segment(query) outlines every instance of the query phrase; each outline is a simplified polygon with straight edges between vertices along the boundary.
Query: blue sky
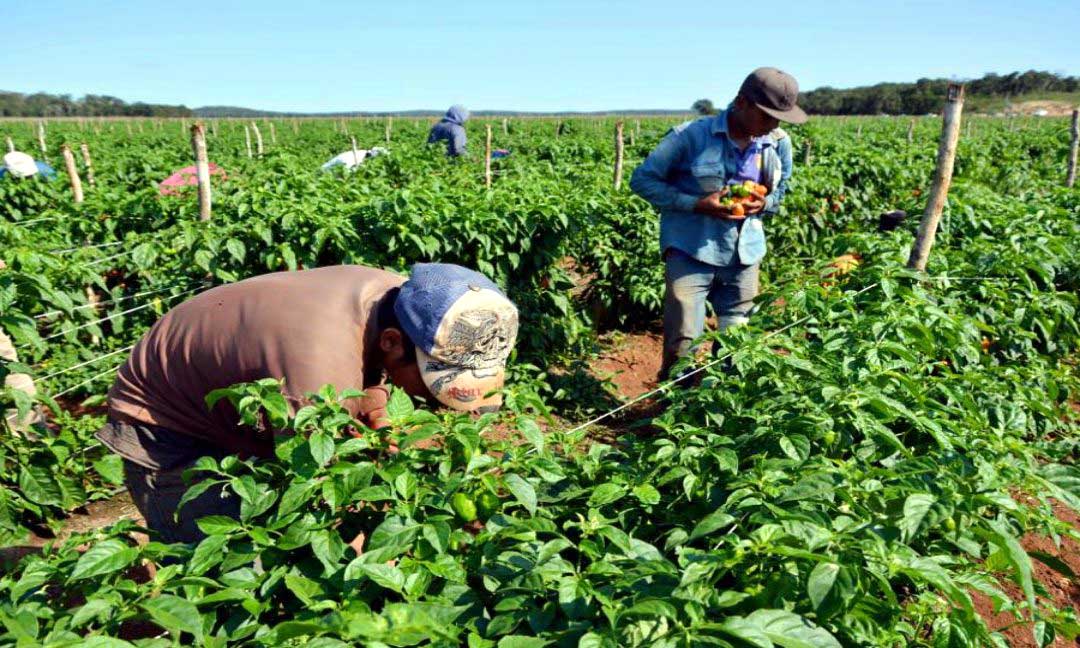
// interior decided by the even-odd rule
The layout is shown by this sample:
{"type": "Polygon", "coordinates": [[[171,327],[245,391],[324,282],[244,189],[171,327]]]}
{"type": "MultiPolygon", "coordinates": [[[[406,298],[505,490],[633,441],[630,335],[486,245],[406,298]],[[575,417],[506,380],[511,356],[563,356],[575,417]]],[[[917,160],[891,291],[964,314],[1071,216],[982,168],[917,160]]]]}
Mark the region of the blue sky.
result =
{"type": "Polygon", "coordinates": [[[845,87],[883,81],[910,81],[922,77],[980,77],[983,73],[1038,69],[1080,75],[1080,2],[814,2],[701,3],[678,0],[613,2],[556,0],[530,3],[512,0],[473,2],[303,2],[276,0],[241,3],[10,1],[2,8],[5,59],[0,79],[2,91],[109,94],[127,100],[304,111],[440,109],[457,101],[473,109],[588,110],[631,108],[686,108],[700,96],[725,103],[751,68],[769,64],[790,71],[805,89],[826,85],[845,87]]]}

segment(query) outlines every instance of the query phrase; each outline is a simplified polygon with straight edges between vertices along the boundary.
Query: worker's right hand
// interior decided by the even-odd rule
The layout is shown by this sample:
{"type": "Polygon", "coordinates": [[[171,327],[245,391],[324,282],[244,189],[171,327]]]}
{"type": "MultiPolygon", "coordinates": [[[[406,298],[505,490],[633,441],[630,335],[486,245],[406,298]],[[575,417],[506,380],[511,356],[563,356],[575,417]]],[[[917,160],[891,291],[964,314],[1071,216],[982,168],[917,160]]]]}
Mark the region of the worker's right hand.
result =
{"type": "Polygon", "coordinates": [[[721,200],[728,196],[729,191],[726,187],[721,190],[703,197],[695,204],[694,210],[695,212],[715,217],[729,219],[742,217],[733,217],[731,208],[721,204],[721,200]]]}
{"type": "Polygon", "coordinates": [[[369,428],[376,430],[390,426],[391,422],[386,408],[389,398],[389,389],[382,384],[364,389],[364,395],[360,400],[359,412],[361,421],[369,428]]]}

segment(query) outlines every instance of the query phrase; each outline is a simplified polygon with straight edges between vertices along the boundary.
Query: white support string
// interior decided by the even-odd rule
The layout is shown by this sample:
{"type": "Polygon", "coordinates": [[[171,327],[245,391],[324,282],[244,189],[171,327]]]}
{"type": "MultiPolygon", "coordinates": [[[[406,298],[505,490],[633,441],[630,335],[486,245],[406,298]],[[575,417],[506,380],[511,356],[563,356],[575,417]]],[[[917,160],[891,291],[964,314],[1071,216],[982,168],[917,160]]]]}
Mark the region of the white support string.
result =
{"type": "Polygon", "coordinates": [[[58,254],[83,250],[112,247],[126,243],[126,241],[115,241],[89,245],[85,245],[67,248],[52,250],[48,253],[54,254],[58,254]]]}
{"type": "MultiPolygon", "coordinates": [[[[678,383],[709,368],[734,355],[735,349],[689,372],[685,373],[674,379],[667,381],[656,388],[625,403],[564,433],[573,434],[613,415],[639,402],[656,394],[667,390],[678,383]]],[[[761,337],[759,341],[764,341],[811,319],[813,317],[808,315],[784,326],[761,337]]],[[[845,296],[845,300],[858,296],[878,286],[877,282],[858,291],[845,296]]]]}
{"type": "MultiPolygon", "coordinates": [[[[95,304],[86,304],[72,308],[71,311],[76,311],[91,308],[97,308],[109,304],[114,304],[123,302],[143,296],[164,292],[179,287],[190,287],[196,284],[186,284],[178,283],[160,288],[146,291],[115,299],[102,301],[95,304]]],[[[68,311],[60,310],[56,310],[33,316],[35,319],[42,319],[65,313],[68,311]]]]}
{"type": "Polygon", "coordinates": [[[117,364],[108,369],[98,373],[91,377],[52,396],[55,399],[72,392],[101,378],[117,370],[122,363],[117,363],[117,364]]]}
{"type": "MultiPolygon", "coordinates": [[[[55,333],[41,339],[45,341],[56,338],[78,330],[114,319],[141,310],[152,307],[154,303],[150,302],[106,317],[55,333]]],[[[195,292],[198,289],[193,289],[168,297],[166,301],[195,292]]]]}
{"type": "Polygon", "coordinates": [[[35,376],[36,379],[43,381],[65,374],[77,369],[97,363],[106,358],[132,350],[135,345],[133,344],[126,347],[97,357],[97,358],[68,367],[40,377],[35,376]]]}
{"type": "Polygon", "coordinates": [[[59,220],[60,216],[55,216],[53,217],[46,217],[34,219],[23,221],[7,221],[7,223],[16,226],[23,226],[40,222],[59,220]]]}

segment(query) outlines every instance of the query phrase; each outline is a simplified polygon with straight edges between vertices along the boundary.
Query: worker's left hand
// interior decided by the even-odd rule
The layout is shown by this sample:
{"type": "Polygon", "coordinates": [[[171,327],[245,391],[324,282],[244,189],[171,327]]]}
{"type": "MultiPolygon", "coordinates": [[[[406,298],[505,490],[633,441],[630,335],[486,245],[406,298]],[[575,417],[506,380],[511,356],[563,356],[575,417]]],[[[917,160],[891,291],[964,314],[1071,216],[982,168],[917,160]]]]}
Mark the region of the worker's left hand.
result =
{"type": "Polygon", "coordinates": [[[742,203],[745,215],[750,215],[759,213],[765,208],[765,198],[754,194],[752,200],[742,203]]]}

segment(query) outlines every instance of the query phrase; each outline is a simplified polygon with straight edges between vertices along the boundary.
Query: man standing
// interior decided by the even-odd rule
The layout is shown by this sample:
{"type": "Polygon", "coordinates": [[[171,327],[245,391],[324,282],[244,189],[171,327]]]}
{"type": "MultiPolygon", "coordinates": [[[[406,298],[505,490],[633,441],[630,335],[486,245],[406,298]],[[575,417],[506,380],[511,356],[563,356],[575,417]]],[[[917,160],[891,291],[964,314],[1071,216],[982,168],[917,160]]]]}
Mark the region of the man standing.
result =
{"type": "Polygon", "coordinates": [[[464,125],[469,118],[469,111],[462,105],[453,105],[447,111],[444,117],[432,127],[427,141],[428,145],[445,140],[447,149],[446,155],[450,157],[459,157],[466,153],[467,138],[464,125]]]}
{"type": "Polygon", "coordinates": [[[342,266],[270,274],[211,289],[172,309],[145,334],[120,370],[108,396],[109,420],[97,437],[124,460],[126,485],[145,520],[167,542],[195,542],[203,537],[195,521],[207,515],[239,516],[237,497],[222,497],[222,488],[212,488],[180,509],[178,522],[173,517],[187,487],[181,475],[202,456],[272,457],[276,430],[241,427],[238,412],[224,399],[210,410],[203,399],[212,390],[268,377],[284,379],[283,393],[294,412],[304,404],[305,394],[331,383],[340,391],[349,388],[366,390],[364,397],[343,403],[353,416],[372,429],[386,426],[387,380],[415,397],[430,398],[456,410],[487,411],[498,407],[505,365],[517,336],[517,309],[489,279],[473,271],[450,264],[416,264],[409,279],[374,268],[342,266]]]}
{"type": "Polygon", "coordinates": [[[767,251],[762,218],[777,211],[785,193],[792,166],[791,141],[778,127],[780,120],[796,124],[806,122],[807,116],[796,104],[799,86],[793,77],[775,68],[758,68],[745,79],[735,100],[717,115],[676,126],[632,175],[631,188],[661,211],[661,250],[665,265],[664,344],[660,379],[666,379],[676,361],[690,352],[692,343],[703,332],[707,300],[711,303],[722,329],[746,323],[758,286],[759,264],[767,251]],[[768,193],[736,206],[727,203],[731,185],[749,180],[767,187],[768,193]]]}

